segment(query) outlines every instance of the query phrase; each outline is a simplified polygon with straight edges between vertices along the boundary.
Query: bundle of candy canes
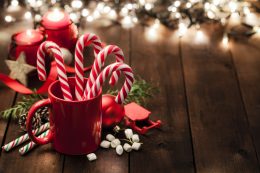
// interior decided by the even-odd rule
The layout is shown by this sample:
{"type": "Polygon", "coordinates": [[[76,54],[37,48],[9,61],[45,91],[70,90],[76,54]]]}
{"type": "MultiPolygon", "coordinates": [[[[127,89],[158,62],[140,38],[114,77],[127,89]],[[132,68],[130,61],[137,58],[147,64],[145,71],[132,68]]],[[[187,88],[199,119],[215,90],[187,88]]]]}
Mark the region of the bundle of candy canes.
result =
{"type": "MultiPolygon", "coordinates": [[[[49,55],[53,56],[55,60],[61,89],[63,97],[66,100],[81,100],[90,99],[96,96],[101,88],[106,79],[111,76],[109,83],[112,85],[116,84],[121,73],[125,75],[126,79],[123,86],[116,97],[115,100],[118,104],[122,104],[130,91],[134,80],[133,72],[131,68],[126,64],[124,64],[124,55],[122,51],[119,47],[114,45],[109,45],[103,48],[100,39],[96,35],[92,34],[83,34],[78,40],[76,44],[75,55],[75,77],[76,81],[75,90],[75,98],[73,99],[73,95],[70,89],[64,63],[63,55],[60,48],[56,43],[48,41],[43,42],[40,46],[37,52],[37,70],[39,79],[43,81],[46,80],[47,75],[46,71],[45,62],[45,57],[49,55]],[[85,47],[92,44],[94,48],[94,53],[95,59],[87,82],[84,87],[84,66],[83,64],[84,60],[83,51],[85,47]],[[102,67],[104,66],[106,58],[113,53],[116,57],[116,62],[107,66],[102,71],[102,67]]],[[[10,142],[2,147],[3,150],[8,151],[17,146],[29,140],[28,134],[26,134],[10,142]]],[[[40,137],[44,137],[48,132],[49,127],[49,123],[48,123],[41,126],[40,128],[35,130],[35,135],[40,135],[40,137]]],[[[35,142],[31,142],[19,149],[20,154],[25,154],[36,146],[35,142]]]]}
{"type": "MultiPolygon", "coordinates": [[[[112,85],[116,84],[121,73],[125,75],[126,79],[123,86],[116,97],[115,101],[119,104],[123,103],[128,94],[131,89],[134,79],[132,69],[128,65],[124,64],[124,56],[122,50],[117,46],[113,45],[109,45],[103,48],[100,39],[96,35],[92,34],[86,34],[81,36],[78,40],[76,44],[75,55],[75,77],[76,81],[75,92],[75,100],[81,100],[90,99],[96,96],[106,79],[112,74],[112,76],[109,83],[112,85]],[[84,87],[84,67],[83,63],[84,59],[83,52],[84,47],[88,46],[93,43],[95,59],[87,82],[84,87]],[[110,54],[114,54],[116,57],[116,62],[108,66],[101,71],[106,59],[110,54]]],[[[45,80],[46,78],[45,58],[46,54],[52,54],[56,62],[58,75],[63,96],[64,100],[73,100],[73,99],[68,82],[68,79],[66,74],[64,62],[61,51],[58,45],[54,43],[49,41],[44,41],[40,46],[37,55],[37,66],[38,76],[40,80],[45,80]]]]}

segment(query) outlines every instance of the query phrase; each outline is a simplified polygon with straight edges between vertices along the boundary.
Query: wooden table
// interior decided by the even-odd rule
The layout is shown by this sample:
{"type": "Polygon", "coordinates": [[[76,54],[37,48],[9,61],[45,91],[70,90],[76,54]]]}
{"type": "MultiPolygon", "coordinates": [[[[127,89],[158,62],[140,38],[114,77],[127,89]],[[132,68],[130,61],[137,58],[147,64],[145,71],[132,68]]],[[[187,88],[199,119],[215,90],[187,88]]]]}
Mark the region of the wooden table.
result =
{"type": "MultiPolygon", "coordinates": [[[[148,107],[152,112],[152,119],[162,119],[163,127],[159,130],[153,130],[140,138],[143,142],[142,150],[138,152],[125,153],[121,156],[117,156],[114,150],[106,150],[100,149],[96,152],[98,160],[90,163],[85,156],[66,156],[53,151],[50,144],[38,147],[25,156],[19,156],[18,148],[8,153],[2,151],[0,157],[0,173],[27,173],[44,172],[55,173],[62,172],[67,173],[71,172],[106,173],[124,173],[128,172],[137,173],[176,173],[180,172],[185,173],[193,172],[206,173],[231,173],[260,172],[260,134],[260,33],[248,39],[241,38],[230,42],[229,48],[224,48],[221,44],[223,29],[217,24],[208,23],[201,26],[201,32],[191,29],[182,38],[178,37],[176,31],[171,31],[165,28],[161,27],[155,35],[146,27],[140,25],[128,30],[116,25],[111,27],[102,28],[97,26],[86,26],[80,29],[80,33],[95,32],[106,43],[119,45],[123,50],[126,56],[126,63],[132,66],[135,72],[149,82],[156,84],[160,90],[156,98],[149,101],[148,107]]],[[[9,73],[4,63],[11,34],[23,28],[32,27],[23,21],[14,25],[1,24],[0,31],[1,73],[9,73]]],[[[18,125],[14,120],[0,120],[0,141],[2,145],[21,135],[18,125]]],[[[15,104],[19,100],[20,95],[1,84],[0,89],[0,110],[3,110],[15,104]]]]}

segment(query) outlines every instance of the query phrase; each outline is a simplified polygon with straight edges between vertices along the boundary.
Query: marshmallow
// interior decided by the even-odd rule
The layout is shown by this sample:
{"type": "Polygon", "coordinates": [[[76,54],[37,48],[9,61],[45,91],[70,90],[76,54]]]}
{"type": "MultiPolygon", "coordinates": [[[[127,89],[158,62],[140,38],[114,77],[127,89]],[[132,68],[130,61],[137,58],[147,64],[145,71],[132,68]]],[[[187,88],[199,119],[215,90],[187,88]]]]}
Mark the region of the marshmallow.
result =
{"type": "Polygon", "coordinates": [[[122,155],[123,153],[123,147],[120,145],[119,144],[116,148],[116,152],[118,155],[122,155]]]}
{"type": "Polygon", "coordinates": [[[126,142],[123,146],[124,150],[127,152],[131,152],[132,148],[131,145],[130,145],[127,143],[126,142]]]}
{"type": "Polygon", "coordinates": [[[131,138],[133,134],[133,133],[132,129],[125,129],[124,133],[125,133],[126,138],[131,139],[131,138]]]}
{"type": "Polygon", "coordinates": [[[112,141],[116,138],[112,135],[111,134],[107,134],[106,137],[107,140],[111,142],[112,141]]]}
{"type": "Polygon", "coordinates": [[[135,142],[132,144],[132,149],[137,150],[139,150],[141,146],[141,143],[135,142]]]}
{"type": "Polygon", "coordinates": [[[132,137],[132,141],[135,142],[139,142],[140,141],[139,136],[140,135],[134,134],[132,137]]]}
{"type": "Polygon", "coordinates": [[[87,157],[89,161],[93,161],[97,159],[97,155],[96,157],[95,153],[91,153],[87,155],[87,157]]]}
{"type": "Polygon", "coordinates": [[[110,142],[106,140],[103,140],[100,144],[101,147],[104,148],[109,148],[110,146],[110,142]]]}
{"type": "Polygon", "coordinates": [[[111,147],[114,148],[115,148],[122,143],[120,141],[119,139],[114,139],[111,143],[111,147]]]}

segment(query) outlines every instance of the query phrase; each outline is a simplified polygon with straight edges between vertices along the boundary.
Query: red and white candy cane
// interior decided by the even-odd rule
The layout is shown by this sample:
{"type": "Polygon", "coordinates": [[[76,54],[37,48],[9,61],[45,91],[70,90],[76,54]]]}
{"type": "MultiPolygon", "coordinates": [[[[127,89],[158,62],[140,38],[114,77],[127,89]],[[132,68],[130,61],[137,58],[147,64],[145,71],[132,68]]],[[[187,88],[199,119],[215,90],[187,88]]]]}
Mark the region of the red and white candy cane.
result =
{"type": "Polygon", "coordinates": [[[88,99],[95,97],[98,93],[100,89],[107,77],[111,75],[114,72],[120,71],[125,74],[126,79],[123,86],[116,97],[115,101],[119,104],[123,103],[125,99],[130,91],[133,83],[134,82],[134,78],[132,69],[127,64],[121,63],[114,63],[108,66],[100,73],[91,89],[87,96],[88,99]]]}
{"type": "Polygon", "coordinates": [[[37,67],[38,75],[39,79],[43,81],[46,80],[46,76],[45,59],[46,54],[52,53],[51,54],[54,58],[56,62],[57,70],[61,88],[63,95],[64,99],[67,100],[73,100],[70,90],[69,84],[68,83],[68,79],[66,73],[63,56],[60,49],[58,45],[53,42],[49,41],[44,41],[40,46],[37,52],[37,67]]]}
{"type": "MultiPolygon", "coordinates": [[[[124,62],[124,56],[123,51],[117,46],[113,45],[109,45],[100,51],[96,59],[95,60],[90,73],[88,82],[87,83],[86,88],[84,92],[84,98],[86,98],[90,90],[97,78],[106,59],[108,55],[113,54],[116,56],[116,62],[124,62]]],[[[113,85],[117,82],[120,75],[120,71],[115,71],[112,76],[109,83],[113,85]]]]}
{"type": "Polygon", "coordinates": [[[84,48],[92,43],[94,48],[94,54],[96,59],[98,53],[99,53],[102,48],[102,45],[100,40],[95,34],[91,34],[91,33],[89,34],[85,34],[81,36],[78,40],[76,44],[75,55],[75,74],[76,82],[75,91],[76,99],[78,100],[82,100],[83,95],[84,91],[84,68],[83,61],[84,63],[83,50],[84,48]]]}

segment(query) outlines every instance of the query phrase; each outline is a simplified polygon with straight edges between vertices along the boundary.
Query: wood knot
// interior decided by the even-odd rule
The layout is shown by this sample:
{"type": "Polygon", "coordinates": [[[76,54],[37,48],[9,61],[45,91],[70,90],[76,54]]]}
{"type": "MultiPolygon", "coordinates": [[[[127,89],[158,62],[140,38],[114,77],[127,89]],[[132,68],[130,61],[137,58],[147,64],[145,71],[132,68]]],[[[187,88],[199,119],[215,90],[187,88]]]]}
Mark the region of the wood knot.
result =
{"type": "Polygon", "coordinates": [[[237,153],[244,158],[248,157],[248,152],[247,151],[243,149],[239,149],[237,153]]]}
{"type": "Polygon", "coordinates": [[[165,146],[165,143],[161,142],[156,145],[161,148],[165,148],[166,144],[165,146]]]}

